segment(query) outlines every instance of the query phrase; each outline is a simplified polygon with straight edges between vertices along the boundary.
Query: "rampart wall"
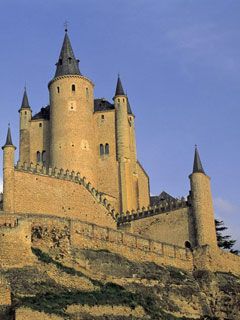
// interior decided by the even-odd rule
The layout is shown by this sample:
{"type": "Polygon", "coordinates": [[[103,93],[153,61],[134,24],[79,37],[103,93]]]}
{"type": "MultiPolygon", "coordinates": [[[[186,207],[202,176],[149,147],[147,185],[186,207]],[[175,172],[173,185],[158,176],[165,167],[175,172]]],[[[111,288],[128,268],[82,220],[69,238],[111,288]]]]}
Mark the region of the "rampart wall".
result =
{"type": "Polygon", "coordinates": [[[84,221],[94,222],[100,225],[110,226],[115,229],[116,225],[114,218],[114,210],[108,201],[83,177],[78,173],[55,169],[48,169],[39,165],[29,167],[19,167],[14,170],[14,204],[13,213],[21,214],[22,213],[49,214],[65,217],[78,218],[84,221]]]}
{"type": "MultiPolygon", "coordinates": [[[[52,216],[34,215],[23,215],[19,219],[28,221],[31,225],[33,231],[40,227],[47,235],[53,228],[61,233],[65,229],[64,233],[69,234],[69,244],[71,248],[95,249],[103,250],[103,249],[111,251],[124,256],[130,260],[140,261],[151,261],[157,264],[162,264],[169,265],[188,270],[193,270],[193,264],[192,255],[191,251],[183,247],[171,245],[132,234],[86,222],[81,221],[77,219],[69,219],[52,216]]],[[[63,246],[67,246],[65,242],[63,246]]]]}

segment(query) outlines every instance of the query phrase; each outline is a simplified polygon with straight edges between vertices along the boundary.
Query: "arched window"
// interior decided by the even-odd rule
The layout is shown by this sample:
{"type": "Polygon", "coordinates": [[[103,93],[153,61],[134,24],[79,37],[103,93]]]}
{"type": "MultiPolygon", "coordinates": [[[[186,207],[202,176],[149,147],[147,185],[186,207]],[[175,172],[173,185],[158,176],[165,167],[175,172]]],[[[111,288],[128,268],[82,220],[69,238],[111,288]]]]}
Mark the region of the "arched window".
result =
{"type": "Polygon", "coordinates": [[[76,90],[75,84],[72,84],[72,92],[75,92],[76,90]]]}
{"type": "Polygon", "coordinates": [[[68,59],[70,65],[72,62],[72,58],[70,57],[68,59]]]}
{"type": "Polygon", "coordinates": [[[60,87],[58,85],[57,87],[57,93],[61,92],[60,91],[60,87]]]}
{"type": "Polygon", "coordinates": [[[100,156],[103,156],[104,154],[104,148],[103,144],[100,144],[100,156]]]}
{"type": "Polygon", "coordinates": [[[46,152],[45,149],[42,153],[42,160],[44,166],[46,163],[46,152]]]}
{"type": "Polygon", "coordinates": [[[37,152],[37,161],[38,163],[41,162],[41,154],[38,150],[37,152]]]}
{"type": "Polygon", "coordinates": [[[109,155],[109,145],[107,142],[105,145],[105,154],[108,155],[109,155]]]}

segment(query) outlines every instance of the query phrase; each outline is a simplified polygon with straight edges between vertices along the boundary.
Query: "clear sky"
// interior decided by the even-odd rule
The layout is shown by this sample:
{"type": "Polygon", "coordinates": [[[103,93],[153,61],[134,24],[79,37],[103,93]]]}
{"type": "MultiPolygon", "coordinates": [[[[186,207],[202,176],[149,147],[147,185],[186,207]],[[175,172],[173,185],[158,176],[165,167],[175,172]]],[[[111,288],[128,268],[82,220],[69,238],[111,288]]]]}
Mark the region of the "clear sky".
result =
{"type": "MultiPolygon", "coordinates": [[[[224,0],[101,0],[0,0],[0,142],[4,144],[8,122],[11,122],[14,143],[18,145],[19,116],[17,111],[21,103],[24,85],[26,80],[30,103],[34,113],[48,103],[48,94],[47,83],[53,76],[64,34],[64,20],[69,21],[69,35],[76,55],[80,60],[80,68],[82,73],[95,82],[95,97],[104,97],[111,100],[115,91],[117,73],[120,72],[123,84],[128,94],[132,108],[136,116],[138,158],[149,174],[152,194],[158,194],[164,190],[174,196],[187,196],[189,189],[189,181],[188,176],[192,171],[194,145],[197,144],[206,173],[212,177],[212,187],[216,216],[224,220],[234,238],[238,238],[238,247],[240,247],[240,132],[240,1],[224,0]]],[[[2,175],[2,164],[0,170],[2,175]]]]}

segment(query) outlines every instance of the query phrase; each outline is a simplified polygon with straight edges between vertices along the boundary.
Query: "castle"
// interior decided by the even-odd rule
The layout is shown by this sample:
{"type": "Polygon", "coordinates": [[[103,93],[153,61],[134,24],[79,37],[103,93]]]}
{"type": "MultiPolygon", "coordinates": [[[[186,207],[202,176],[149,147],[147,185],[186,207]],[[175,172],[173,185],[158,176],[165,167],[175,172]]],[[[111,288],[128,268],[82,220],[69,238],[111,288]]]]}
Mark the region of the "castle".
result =
{"type": "Polygon", "coordinates": [[[6,142],[3,148],[3,206],[0,218],[0,245],[0,263],[2,267],[31,263],[31,257],[27,253],[31,246],[31,232],[40,226],[51,228],[54,224],[69,229],[71,245],[104,248],[125,254],[128,258],[149,260],[159,263],[168,264],[191,270],[195,268],[206,268],[240,274],[240,258],[218,249],[215,229],[214,214],[210,184],[210,179],[204,171],[197,148],[195,150],[193,169],[190,175],[190,192],[187,198],[177,199],[167,196],[150,200],[149,177],[137,159],[134,116],[119,76],[112,104],[104,99],[94,99],[94,83],[81,74],[77,60],[73,52],[67,30],[65,35],[54,77],[48,84],[50,103],[33,116],[25,88],[22,104],[19,110],[20,120],[19,159],[15,165],[15,149],[9,127],[6,142]],[[17,261],[7,259],[6,254],[12,250],[16,243],[16,239],[23,242],[19,249],[22,254],[17,261]]]}

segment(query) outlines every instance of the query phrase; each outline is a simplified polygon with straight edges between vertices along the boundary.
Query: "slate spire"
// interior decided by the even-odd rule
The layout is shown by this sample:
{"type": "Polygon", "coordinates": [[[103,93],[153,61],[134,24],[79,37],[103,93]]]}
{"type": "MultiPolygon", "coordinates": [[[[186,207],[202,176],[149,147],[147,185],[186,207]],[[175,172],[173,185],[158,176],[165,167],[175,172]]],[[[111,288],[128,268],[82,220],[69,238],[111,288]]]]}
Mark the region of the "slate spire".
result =
{"type": "Polygon", "coordinates": [[[22,100],[21,109],[24,109],[22,108],[26,109],[26,108],[30,109],[29,101],[28,98],[26,88],[25,86],[24,91],[23,98],[22,100]]]}
{"type": "Polygon", "coordinates": [[[59,57],[59,59],[56,65],[57,66],[56,70],[55,77],[67,75],[81,75],[79,68],[79,61],[75,57],[68,34],[67,29],[65,29],[65,34],[63,43],[59,57]]]}
{"type": "Polygon", "coordinates": [[[12,139],[11,134],[10,123],[8,126],[7,136],[5,144],[2,148],[3,149],[7,146],[11,146],[15,147],[14,146],[12,142],[12,139]]]}
{"type": "Polygon", "coordinates": [[[194,164],[193,165],[193,173],[201,173],[205,174],[200,158],[198,151],[197,146],[195,146],[194,164]]]}
{"type": "Polygon", "coordinates": [[[124,92],[120,77],[120,75],[118,75],[117,85],[116,87],[115,96],[121,95],[125,95],[125,92],[124,92]]]}

